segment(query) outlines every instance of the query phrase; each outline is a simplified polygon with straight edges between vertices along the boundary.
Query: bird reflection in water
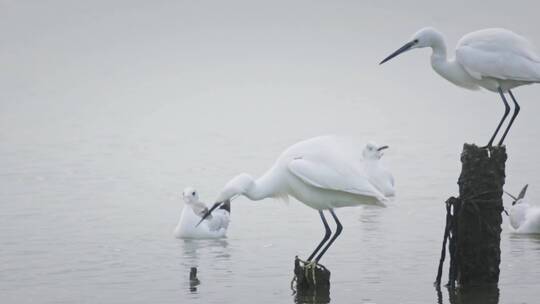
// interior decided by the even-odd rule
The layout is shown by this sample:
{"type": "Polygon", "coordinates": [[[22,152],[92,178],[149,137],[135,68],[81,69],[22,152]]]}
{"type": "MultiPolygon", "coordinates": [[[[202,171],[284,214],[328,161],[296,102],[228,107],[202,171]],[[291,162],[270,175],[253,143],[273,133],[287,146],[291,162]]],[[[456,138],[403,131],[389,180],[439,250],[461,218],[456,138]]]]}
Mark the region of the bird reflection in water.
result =
{"type": "Polygon", "coordinates": [[[222,263],[230,259],[230,256],[227,239],[186,239],[182,241],[183,253],[182,259],[186,266],[188,266],[190,270],[189,275],[189,292],[194,293],[198,292],[198,286],[202,283],[197,276],[197,269],[196,265],[199,265],[199,259],[215,261],[222,263]]]}
{"type": "Polygon", "coordinates": [[[437,300],[437,304],[442,304],[446,303],[453,304],[499,304],[499,288],[496,286],[488,286],[469,288],[455,288],[447,287],[448,295],[448,302],[443,302],[443,294],[440,287],[436,285],[437,300]]]}
{"type": "Polygon", "coordinates": [[[184,239],[183,242],[183,258],[191,264],[193,265],[197,265],[198,261],[201,256],[209,255],[211,258],[221,260],[227,260],[231,257],[228,248],[228,243],[227,239],[184,239]]]}
{"type": "Polygon", "coordinates": [[[195,267],[191,267],[190,272],[189,278],[190,292],[195,293],[193,292],[197,292],[197,286],[200,285],[200,281],[197,277],[197,268],[195,267]]]}

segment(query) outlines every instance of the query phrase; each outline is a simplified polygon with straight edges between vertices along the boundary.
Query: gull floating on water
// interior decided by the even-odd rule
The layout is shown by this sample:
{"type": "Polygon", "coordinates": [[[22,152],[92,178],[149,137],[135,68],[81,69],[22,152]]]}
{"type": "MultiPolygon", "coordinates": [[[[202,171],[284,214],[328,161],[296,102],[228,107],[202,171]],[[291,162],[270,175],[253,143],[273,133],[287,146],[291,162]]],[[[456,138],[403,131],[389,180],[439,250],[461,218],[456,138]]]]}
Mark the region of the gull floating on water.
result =
{"type": "Polygon", "coordinates": [[[226,236],[228,226],[230,219],[230,204],[226,203],[222,205],[220,209],[216,210],[211,216],[207,217],[201,225],[195,226],[208,211],[207,205],[199,201],[198,191],[188,186],[183,193],[183,199],[185,204],[181,214],[180,219],[174,231],[175,238],[199,238],[203,239],[214,238],[221,238],[226,236]]]}
{"type": "Polygon", "coordinates": [[[456,85],[468,89],[476,90],[482,88],[499,94],[505,106],[505,112],[496,129],[488,143],[488,147],[492,145],[495,138],[510,111],[510,107],[504,94],[508,93],[515,106],[514,112],[498,144],[502,145],[514,121],[520,110],[519,106],[511,90],[516,87],[540,82],[540,56],[536,54],[536,49],[527,39],[508,30],[500,28],[485,29],[469,33],[461,38],[456,47],[455,58],[448,60],[445,41],[442,34],[434,28],[426,27],[415,33],[410,41],[379,63],[382,64],[404,52],[417,48],[424,48],[428,47],[432,49],[431,62],[432,67],[439,75],[456,85]]]}
{"type": "Polygon", "coordinates": [[[229,201],[241,195],[255,201],[270,197],[287,199],[290,195],[308,206],[318,211],[325,228],[325,236],[308,258],[308,262],[318,262],[342,231],[342,226],[335,213],[334,208],[365,205],[383,206],[395,193],[393,176],[379,163],[384,151],[389,146],[382,146],[372,143],[361,145],[351,138],[335,136],[322,136],[300,142],[290,147],[281,155],[270,169],[260,177],[256,179],[245,173],[235,177],[228,182],[219,195],[215,204],[202,218],[213,215],[212,211],[229,201]],[[323,213],[326,209],[330,213],[337,225],[335,233],[330,240],[331,231],[323,213]],[[321,249],[326,242],[325,248],[321,249]]]}
{"type": "Polygon", "coordinates": [[[525,187],[521,190],[520,194],[516,197],[507,192],[505,193],[508,195],[514,200],[510,209],[509,214],[510,224],[516,233],[529,234],[536,233],[540,233],[540,206],[535,206],[530,204],[525,198],[526,191],[529,185],[525,185],[525,187]]]}

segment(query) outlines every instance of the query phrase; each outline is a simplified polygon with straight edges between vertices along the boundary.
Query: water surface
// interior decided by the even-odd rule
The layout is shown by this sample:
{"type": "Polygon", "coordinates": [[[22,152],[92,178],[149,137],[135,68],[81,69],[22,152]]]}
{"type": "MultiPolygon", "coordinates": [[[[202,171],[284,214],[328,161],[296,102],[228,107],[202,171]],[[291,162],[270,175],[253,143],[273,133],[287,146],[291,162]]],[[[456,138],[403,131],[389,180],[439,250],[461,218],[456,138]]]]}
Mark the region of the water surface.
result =
{"type": "MultiPolygon", "coordinates": [[[[460,170],[459,155],[463,142],[486,143],[504,109],[496,95],[488,92],[467,92],[440,79],[429,68],[428,51],[411,52],[380,68],[377,62],[404,42],[418,28],[430,23],[444,31],[451,47],[463,33],[487,26],[506,26],[524,34],[540,45],[540,29],[535,0],[521,3],[529,10],[516,10],[511,2],[489,8],[468,4],[419,2],[413,5],[390,2],[322,2],[255,4],[248,2],[215,3],[183,1],[75,4],[66,0],[47,5],[30,1],[0,1],[0,28],[4,28],[0,58],[0,291],[6,303],[285,303],[314,300],[309,298],[298,299],[290,290],[294,256],[306,257],[324,234],[318,213],[293,200],[288,204],[271,200],[252,203],[242,197],[233,203],[229,238],[221,240],[177,240],[171,235],[182,208],[180,194],[185,186],[196,186],[205,202],[210,204],[226,181],[239,172],[261,175],[283,149],[299,140],[322,134],[345,134],[391,146],[383,159],[396,177],[398,198],[385,209],[350,208],[337,210],[345,231],[321,261],[332,271],[330,303],[473,303],[478,297],[491,299],[489,303],[537,303],[540,274],[540,237],[512,235],[505,217],[501,239],[502,260],[499,290],[454,294],[443,288],[440,293],[433,287],[444,227],[444,200],[458,192],[456,182],[460,170]],[[198,267],[201,285],[189,286],[189,268],[198,267]]],[[[529,182],[529,200],[540,202],[540,179],[536,155],[540,155],[539,86],[528,86],[515,91],[524,108],[508,138],[507,190],[515,193],[529,182]]]]}

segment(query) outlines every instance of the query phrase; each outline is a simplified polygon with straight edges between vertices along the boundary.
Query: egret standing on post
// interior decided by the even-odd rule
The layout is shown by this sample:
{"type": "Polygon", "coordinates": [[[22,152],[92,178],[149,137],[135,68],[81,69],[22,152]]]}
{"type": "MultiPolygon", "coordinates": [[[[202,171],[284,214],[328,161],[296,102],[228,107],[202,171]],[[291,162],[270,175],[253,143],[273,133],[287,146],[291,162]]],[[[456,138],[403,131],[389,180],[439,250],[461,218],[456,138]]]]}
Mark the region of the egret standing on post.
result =
{"type": "Polygon", "coordinates": [[[504,93],[508,93],[515,105],[515,110],[498,144],[502,145],[506,136],[519,112],[520,107],[510,89],[520,86],[540,82],[540,56],[536,55],[534,46],[526,39],[508,30],[498,28],[479,30],[463,36],[457,45],[455,58],[447,60],[446,45],[442,34],[434,28],[428,27],[422,29],[415,33],[410,41],[379,63],[382,64],[402,53],[412,49],[428,47],[432,48],[431,63],[433,69],[441,76],[456,85],[465,88],[475,90],[482,88],[499,93],[505,106],[505,112],[487,146],[490,147],[510,111],[510,107],[504,93]]]}
{"type": "Polygon", "coordinates": [[[318,262],[342,231],[342,226],[335,213],[334,208],[363,205],[375,205],[384,206],[384,202],[394,195],[394,182],[391,174],[378,163],[386,146],[380,146],[370,143],[365,146],[359,145],[350,138],[334,136],[322,136],[300,142],[288,148],[268,171],[259,178],[255,179],[244,173],[233,178],[225,185],[213,207],[202,217],[201,222],[223,203],[242,195],[252,200],[260,200],[272,197],[285,199],[291,196],[310,207],[318,211],[325,228],[325,236],[308,258],[308,262],[318,262]],[[328,210],[336,223],[337,227],[334,235],[330,239],[331,231],[322,210],[328,210]],[[327,245],[321,250],[322,246],[328,241],[327,245]]]}

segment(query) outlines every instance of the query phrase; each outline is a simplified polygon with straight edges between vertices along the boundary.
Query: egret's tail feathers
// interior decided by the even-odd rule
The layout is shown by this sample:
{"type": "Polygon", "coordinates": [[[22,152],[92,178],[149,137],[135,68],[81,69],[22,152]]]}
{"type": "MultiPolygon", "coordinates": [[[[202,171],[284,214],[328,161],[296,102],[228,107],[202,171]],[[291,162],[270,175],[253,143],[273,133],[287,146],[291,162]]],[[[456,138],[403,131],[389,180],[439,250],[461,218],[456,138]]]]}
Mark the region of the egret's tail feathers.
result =
{"type": "MultiPolygon", "coordinates": [[[[386,204],[390,202],[391,200],[388,198],[382,195],[378,196],[372,196],[371,198],[371,202],[368,203],[368,205],[372,205],[374,206],[386,208],[386,204]]],[[[365,205],[365,202],[364,203],[365,205]]]]}
{"type": "Polygon", "coordinates": [[[387,207],[387,203],[391,202],[392,200],[391,198],[383,197],[385,196],[380,196],[375,199],[375,205],[381,207],[385,208],[387,207]]]}
{"type": "Polygon", "coordinates": [[[280,200],[286,204],[289,204],[290,200],[288,195],[286,194],[280,194],[274,197],[276,200],[280,200]]]}

